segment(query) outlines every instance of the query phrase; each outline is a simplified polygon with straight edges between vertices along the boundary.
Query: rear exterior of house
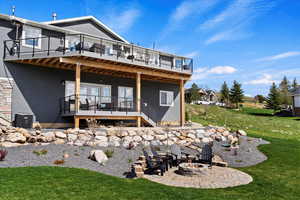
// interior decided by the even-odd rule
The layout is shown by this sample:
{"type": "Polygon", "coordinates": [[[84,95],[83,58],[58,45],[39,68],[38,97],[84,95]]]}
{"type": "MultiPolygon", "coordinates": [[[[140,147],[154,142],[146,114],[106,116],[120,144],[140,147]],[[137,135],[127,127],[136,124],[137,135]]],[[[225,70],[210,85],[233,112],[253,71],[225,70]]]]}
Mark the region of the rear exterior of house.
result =
{"type": "Polygon", "coordinates": [[[292,93],[292,98],[293,114],[295,116],[300,116],[300,87],[298,86],[292,93]]]}
{"type": "Polygon", "coordinates": [[[193,64],[192,59],[187,58],[136,46],[130,43],[93,17],[85,17],[41,23],[5,15],[0,15],[0,75],[0,118],[4,118],[9,121],[14,121],[16,114],[32,115],[35,123],[40,123],[42,127],[47,128],[79,127],[81,120],[93,118],[103,120],[128,120],[136,122],[136,126],[147,125],[153,126],[167,124],[184,125],[184,84],[192,76],[193,64]]]}

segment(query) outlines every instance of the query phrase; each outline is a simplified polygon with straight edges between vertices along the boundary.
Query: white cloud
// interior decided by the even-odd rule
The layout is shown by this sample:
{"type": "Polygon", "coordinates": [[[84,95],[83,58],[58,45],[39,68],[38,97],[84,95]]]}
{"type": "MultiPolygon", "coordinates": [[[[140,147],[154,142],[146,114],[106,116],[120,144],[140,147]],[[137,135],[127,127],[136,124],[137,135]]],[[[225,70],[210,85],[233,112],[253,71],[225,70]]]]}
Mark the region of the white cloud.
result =
{"type": "Polygon", "coordinates": [[[260,78],[246,82],[243,84],[254,85],[269,85],[273,83],[274,82],[278,82],[274,80],[273,80],[272,76],[269,74],[262,74],[264,75],[260,78]]]}
{"type": "Polygon", "coordinates": [[[140,7],[138,3],[134,1],[124,2],[122,3],[115,0],[101,0],[103,1],[95,0],[83,0],[85,8],[86,13],[84,14],[88,15],[92,15],[98,18],[115,31],[115,32],[120,33],[126,33],[138,19],[142,14],[141,10],[138,8],[140,7]]]}
{"type": "Polygon", "coordinates": [[[120,13],[117,12],[113,13],[113,12],[108,16],[106,16],[105,20],[109,27],[110,27],[117,32],[122,33],[123,33],[129,30],[139,17],[140,17],[141,13],[138,9],[134,8],[130,8],[120,13]]]}
{"type": "Polygon", "coordinates": [[[299,56],[300,56],[300,51],[289,51],[291,52],[286,52],[279,54],[271,56],[258,59],[255,61],[271,61],[278,60],[290,57],[299,56]]]}
{"type": "Polygon", "coordinates": [[[210,67],[205,67],[199,68],[195,70],[191,79],[195,81],[195,80],[199,80],[207,78],[210,75],[214,75],[212,74],[219,75],[231,74],[237,71],[235,67],[229,66],[214,66],[216,67],[208,68],[210,67]]]}
{"type": "Polygon", "coordinates": [[[236,72],[236,68],[235,68],[231,66],[218,66],[211,68],[208,72],[208,73],[213,74],[230,74],[236,72]]]}
{"type": "Polygon", "coordinates": [[[230,4],[222,11],[213,18],[208,20],[201,24],[199,28],[203,31],[206,30],[210,30],[214,29],[215,34],[205,41],[206,44],[210,44],[218,41],[227,40],[232,40],[243,39],[249,36],[247,29],[248,25],[250,25],[255,19],[271,9],[274,5],[274,0],[235,0],[230,4]]]}
{"type": "Polygon", "coordinates": [[[184,57],[193,58],[199,55],[199,52],[197,51],[192,51],[194,52],[190,52],[184,55],[184,57]]]}
{"type": "Polygon", "coordinates": [[[174,22],[178,22],[183,20],[188,17],[195,14],[199,14],[204,12],[206,11],[215,5],[219,0],[186,0],[184,1],[176,7],[175,11],[171,14],[170,19],[170,21],[174,22]]]}
{"type": "Polygon", "coordinates": [[[171,14],[168,20],[168,22],[161,34],[159,39],[161,40],[166,37],[169,33],[178,29],[182,26],[179,25],[183,25],[186,20],[193,16],[198,16],[208,11],[214,7],[220,0],[184,0],[183,2],[179,4],[171,14]]]}

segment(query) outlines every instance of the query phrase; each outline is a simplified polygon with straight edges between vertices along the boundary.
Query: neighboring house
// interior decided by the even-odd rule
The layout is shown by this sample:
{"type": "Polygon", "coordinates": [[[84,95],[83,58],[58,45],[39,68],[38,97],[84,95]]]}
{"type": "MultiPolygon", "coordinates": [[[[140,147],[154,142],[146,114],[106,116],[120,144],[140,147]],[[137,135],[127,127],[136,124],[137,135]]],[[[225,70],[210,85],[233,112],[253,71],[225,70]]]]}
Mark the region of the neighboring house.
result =
{"type": "MultiPolygon", "coordinates": [[[[191,102],[194,103],[198,103],[200,101],[206,101],[204,102],[214,103],[218,102],[218,97],[215,91],[207,89],[199,88],[198,91],[200,97],[199,101],[196,102],[191,102]]],[[[191,88],[187,89],[185,91],[186,98],[187,97],[190,95],[191,95],[191,88]]]]}
{"type": "Polygon", "coordinates": [[[154,126],[167,123],[184,125],[185,121],[184,98],[184,84],[191,78],[193,67],[192,59],[137,46],[130,43],[95,18],[90,16],[41,23],[7,15],[0,15],[0,71],[0,113],[9,120],[13,121],[16,114],[29,114],[34,116],[34,122],[39,122],[42,127],[73,127],[79,127],[80,120],[92,118],[110,120],[135,121],[137,126],[146,125],[154,126]]]}
{"type": "Polygon", "coordinates": [[[298,86],[292,93],[292,98],[293,114],[295,116],[300,116],[300,86],[298,86]]]}

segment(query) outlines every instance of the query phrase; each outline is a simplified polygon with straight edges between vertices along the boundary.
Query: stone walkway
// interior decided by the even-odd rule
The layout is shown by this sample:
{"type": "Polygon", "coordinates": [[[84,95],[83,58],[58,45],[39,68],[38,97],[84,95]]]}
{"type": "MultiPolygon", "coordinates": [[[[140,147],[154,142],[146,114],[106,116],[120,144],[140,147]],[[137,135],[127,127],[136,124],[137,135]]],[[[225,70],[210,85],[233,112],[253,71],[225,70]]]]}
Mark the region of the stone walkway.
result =
{"type": "Polygon", "coordinates": [[[207,169],[202,175],[189,177],[190,176],[183,176],[176,173],[177,168],[173,168],[166,172],[164,176],[154,175],[145,175],[145,178],[152,181],[166,185],[179,187],[202,188],[210,189],[217,188],[224,188],[231,187],[248,184],[253,181],[252,177],[245,173],[235,169],[223,167],[213,166],[213,169],[207,169]]]}

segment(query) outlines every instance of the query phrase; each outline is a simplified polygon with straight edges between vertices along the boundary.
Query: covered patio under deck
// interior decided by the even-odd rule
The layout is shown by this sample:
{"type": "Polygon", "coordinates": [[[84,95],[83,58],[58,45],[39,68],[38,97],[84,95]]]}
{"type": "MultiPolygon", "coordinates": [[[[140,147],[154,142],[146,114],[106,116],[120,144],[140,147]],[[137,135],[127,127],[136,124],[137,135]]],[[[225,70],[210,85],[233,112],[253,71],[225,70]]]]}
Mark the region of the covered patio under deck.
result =
{"type": "Polygon", "coordinates": [[[62,69],[75,70],[74,95],[74,106],[72,112],[69,108],[69,112],[64,112],[62,116],[74,117],[74,124],[75,128],[79,128],[80,124],[80,119],[100,119],[123,120],[132,120],[136,121],[137,128],[141,126],[142,122],[151,126],[156,126],[157,123],[155,122],[141,110],[141,80],[154,81],[159,82],[170,83],[179,85],[180,94],[180,125],[184,126],[185,122],[184,93],[184,85],[191,75],[190,73],[184,73],[167,70],[146,67],[130,64],[125,64],[96,58],[81,56],[67,56],[63,57],[54,57],[23,59],[10,60],[10,62],[14,62],[34,65],[48,67],[58,68],[62,69]],[[81,72],[86,72],[125,78],[135,79],[135,101],[130,103],[135,106],[129,107],[125,106],[125,109],[113,109],[105,110],[100,108],[96,109],[83,109],[80,102],[81,96],[80,88],[81,84],[81,72]]]}

